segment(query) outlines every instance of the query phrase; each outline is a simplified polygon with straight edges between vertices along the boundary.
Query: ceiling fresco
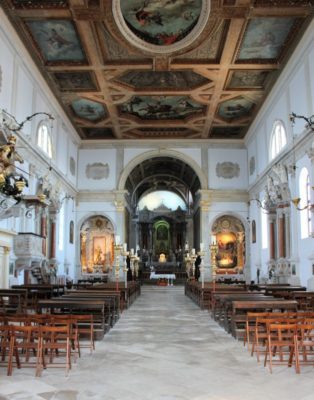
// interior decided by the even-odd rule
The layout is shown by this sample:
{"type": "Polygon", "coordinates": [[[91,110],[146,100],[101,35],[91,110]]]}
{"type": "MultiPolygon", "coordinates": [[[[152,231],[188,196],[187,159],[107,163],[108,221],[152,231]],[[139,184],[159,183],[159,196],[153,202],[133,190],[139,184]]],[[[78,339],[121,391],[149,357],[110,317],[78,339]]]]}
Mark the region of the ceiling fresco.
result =
{"type": "Polygon", "coordinates": [[[160,46],[167,46],[177,42],[185,38],[192,30],[198,21],[202,7],[202,0],[147,0],[120,0],[122,14],[127,25],[136,36],[148,43],[160,46]]]}
{"type": "Polygon", "coordinates": [[[134,70],[126,73],[119,77],[117,81],[124,83],[139,90],[143,89],[144,90],[150,89],[175,90],[179,88],[183,90],[187,90],[199,87],[210,82],[210,80],[192,71],[134,71],[134,70]]]}
{"type": "Polygon", "coordinates": [[[82,98],[80,99],[74,100],[71,104],[71,106],[75,115],[80,118],[93,122],[98,122],[106,118],[107,114],[103,105],[97,102],[82,98]]]}
{"type": "Polygon", "coordinates": [[[53,63],[65,62],[72,63],[81,63],[86,62],[85,54],[76,31],[75,26],[72,21],[64,20],[54,20],[50,21],[42,20],[37,20],[35,21],[27,21],[26,24],[31,33],[43,59],[48,62],[53,63]]]}
{"type": "Polygon", "coordinates": [[[140,118],[146,120],[169,120],[182,119],[205,111],[206,106],[199,104],[187,96],[135,96],[129,101],[119,106],[119,109],[122,114],[126,113],[140,118]]]}
{"type": "Polygon", "coordinates": [[[277,18],[267,17],[265,18],[254,18],[249,21],[242,43],[237,61],[240,61],[256,59],[257,60],[277,60],[281,54],[284,44],[289,34],[292,34],[292,26],[297,23],[297,18],[277,18]]]}
{"type": "Polygon", "coordinates": [[[309,23],[313,18],[314,0],[161,0],[1,0],[0,4],[53,92],[81,138],[86,141],[105,141],[125,139],[183,139],[196,140],[201,139],[239,141],[243,140],[252,122],[309,23]]]}

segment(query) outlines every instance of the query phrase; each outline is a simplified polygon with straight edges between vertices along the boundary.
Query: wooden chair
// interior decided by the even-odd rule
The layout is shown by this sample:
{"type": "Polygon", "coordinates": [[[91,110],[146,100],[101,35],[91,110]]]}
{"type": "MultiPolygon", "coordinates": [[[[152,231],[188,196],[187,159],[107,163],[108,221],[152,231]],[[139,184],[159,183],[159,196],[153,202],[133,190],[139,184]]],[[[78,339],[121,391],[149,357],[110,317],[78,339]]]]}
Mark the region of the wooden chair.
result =
{"type": "Polygon", "coordinates": [[[71,363],[70,324],[62,326],[41,326],[40,330],[39,359],[39,377],[42,373],[42,370],[48,367],[64,367],[67,375],[71,367],[71,363]],[[46,361],[49,356],[49,363],[46,361]],[[64,355],[64,361],[61,360],[64,355]]]}
{"type": "MultiPolygon", "coordinates": [[[[265,367],[268,363],[271,374],[273,365],[285,365],[291,368],[295,354],[295,341],[296,323],[273,323],[273,321],[269,320],[270,321],[267,325],[267,338],[265,355],[264,364],[265,367]]],[[[298,371],[298,362],[295,362],[296,373],[298,371]]]]}
{"type": "Polygon", "coordinates": [[[10,333],[9,326],[7,325],[1,324],[0,327],[0,339],[1,359],[1,365],[3,365],[7,366],[6,360],[6,356],[9,354],[10,346],[10,333]]]}
{"type": "Polygon", "coordinates": [[[83,314],[79,315],[72,315],[73,317],[77,322],[78,331],[80,342],[80,348],[89,348],[91,353],[95,350],[94,331],[94,324],[93,315],[91,314],[83,314]],[[82,344],[81,339],[82,337],[87,335],[88,339],[88,344],[82,344]]]}
{"type": "Polygon", "coordinates": [[[10,337],[10,344],[8,362],[8,375],[12,375],[13,367],[13,360],[15,356],[16,368],[27,367],[36,367],[36,376],[38,376],[39,370],[38,356],[39,352],[40,334],[40,328],[37,326],[27,325],[29,326],[13,325],[9,325],[10,337]],[[31,352],[35,360],[32,361],[31,352]],[[23,365],[22,364],[22,358],[24,358],[23,365]]]}
{"type": "Polygon", "coordinates": [[[298,366],[298,372],[300,372],[300,365],[312,365],[314,368],[314,320],[313,323],[303,323],[298,325],[297,328],[295,338],[295,346],[296,362],[298,366]]]}

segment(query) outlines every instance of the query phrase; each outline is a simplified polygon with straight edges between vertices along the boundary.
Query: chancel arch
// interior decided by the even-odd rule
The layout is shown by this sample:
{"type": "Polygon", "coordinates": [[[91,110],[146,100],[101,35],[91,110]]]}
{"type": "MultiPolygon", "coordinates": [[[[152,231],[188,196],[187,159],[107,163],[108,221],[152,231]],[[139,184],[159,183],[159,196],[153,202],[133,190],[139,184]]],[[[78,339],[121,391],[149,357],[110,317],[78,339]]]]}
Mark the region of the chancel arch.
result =
{"type": "Polygon", "coordinates": [[[199,201],[199,193],[206,184],[205,174],[201,170],[197,163],[188,157],[182,155],[178,156],[179,152],[167,151],[160,153],[148,152],[129,163],[121,175],[120,184],[122,189],[127,191],[129,220],[127,236],[129,240],[128,244],[130,248],[140,248],[142,262],[159,263],[161,259],[174,267],[182,264],[184,244],[188,243],[191,247],[197,247],[195,241],[200,235],[200,221],[194,216],[198,213],[199,201]],[[165,201],[161,201],[153,206],[138,207],[142,200],[150,195],[155,195],[161,192],[167,197],[170,193],[180,200],[174,209],[165,201]]]}

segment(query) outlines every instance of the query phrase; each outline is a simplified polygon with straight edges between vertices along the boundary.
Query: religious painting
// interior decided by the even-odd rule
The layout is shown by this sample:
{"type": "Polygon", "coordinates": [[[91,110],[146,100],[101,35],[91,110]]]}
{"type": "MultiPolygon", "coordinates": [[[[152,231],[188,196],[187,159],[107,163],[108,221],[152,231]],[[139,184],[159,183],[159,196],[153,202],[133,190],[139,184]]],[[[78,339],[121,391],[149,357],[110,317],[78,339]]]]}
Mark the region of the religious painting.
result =
{"type": "Polygon", "coordinates": [[[114,259],[114,250],[113,246],[114,242],[114,229],[112,224],[106,217],[100,216],[89,217],[82,225],[80,231],[80,241],[81,255],[80,259],[83,274],[91,274],[95,273],[99,274],[106,273],[112,266],[114,259]]]}
{"type": "Polygon", "coordinates": [[[218,267],[221,268],[233,268],[237,266],[237,246],[236,237],[235,233],[231,232],[223,232],[216,235],[217,240],[218,250],[216,258],[218,267]]]}
{"type": "Polygon", "coordinates": [[[185,90],[197,88],[210,82],[210,80],[192,71],[134,71],[128,71],[118,78],[117,82],[121,82],[140,90],[154,89],[158,90],[162,89],[167,90],[185,90]]]}
{"type": "Polygon", "coordinates": [[[238,56],[237,61],[251,60],[278,60],[289,35],[297,19],[293,17],[260,17],[258,18],[252,18],[249,22],[246,29],[238,56]]]}
{"type": "Polygon", "coordinates": [[[246,127],[230,126],[223,127],[219,126],[220,127],[213,127],[210,134],[210,138],[217,139],[240,139],[244,137],[246,131],[246,127]]]}
{"type": "Polygon", "coordinates": [[[115,136],[112,129],[110,128],[82,128],[82,130],[86,139],[95,139],[93,140],[102,139],[111,139],[115,138],[115,136]]]}
{"type": "Polygon", "coordinates": [[[215,235],[217,243],[217,251],[215,259],[217,264],[217,274],[227,274],[242,273],[245,262],[245,230],[241,221],[236,217],[229,215],[223,215],[214,222],[212,229],[212,233],[215,235]]]}
{"type": "Polygon", "coordinates": [[[126,24],[133,34],[145,42],[160,46],[168,46],[180,41],[188,35],[196,25],[200,16],[202,8],[202,0],[156,0],[152,1],[146,0],[120,0],[121,11],[126,24]]]}
{"type": "Polygon", "coordinates": [[[129,101],[119,106],[119,110],[121,114],[129,114],[144,120],[161,120],[182,119],[194,115],[198,115],[205,112],[206,106],[198,103],[187,96],[133,96],[129,101]]]}
{"type": "Polygon", "coordinates": [[[254,103],[250,100],[242,96],[240,96],[235,98],[221,103],[218,110],[218,115],[222,118],[231,121],[235,119],[239,119],[243,117],[249,117],[254,107],[254,103]]]}
{"type": "Polygon", "coordinates": [[[229,74],[228,81],[226,87],[227,90],[234,89],[240,89],[238,90],[245,89],[243,90],[252,89],[264,89],[265,82],[271,72],[263,70],[241,70],[237,71],[233,71],[229,74]]]}
{"type": "Polygon", "coordinates": [[[52,74],[58,86],[61,91],[97,91],[97,86],[95,82],[95,78],[93,73],[88,71],[79,71],[75,72],[56,72],[52,74]]]}
{"type": "Polygon", "coordinates": [[[79,64],[87,63],[86,57],[74,24],[71,20],[58,20],[54,19],[52,20],[30,20],[26,21],[26,24],[41,53],[43,59],[50,64],[60,63],[79,64]]]}
{"type": "Polygon", "coordinates": [[[74,100],[71,104],[72,109],[76,115],[77,117],[93,122],[98,122],[104,119],[108,116],[104,106],[103,104],[87,99],[81,98],[77,100],[74,100]]]}
{"type": "Polygon", "coordinates": [[[105,261],[106,245],[106,241],[105,237],[94,237],[93,240],[93,257],[94,265],[104,265],[105,261]]]}

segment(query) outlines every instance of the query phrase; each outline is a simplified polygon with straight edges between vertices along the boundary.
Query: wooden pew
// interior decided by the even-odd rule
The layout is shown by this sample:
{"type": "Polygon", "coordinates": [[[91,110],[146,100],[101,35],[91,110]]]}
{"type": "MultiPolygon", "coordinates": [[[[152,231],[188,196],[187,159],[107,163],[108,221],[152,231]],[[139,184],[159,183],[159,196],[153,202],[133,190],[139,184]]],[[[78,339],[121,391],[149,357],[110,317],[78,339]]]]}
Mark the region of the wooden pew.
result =
{"type": "Polygon", "coordinates": [[[16,313],[14,312],[21,313],[26,310],[28,301],[28,291],[25,289],[0,289],[0,310],[4,313],[16,313]]]}
{"type": "Polygon", "coordinates": [[[243,339],[245,330],[246,314],[249,311],[261,312],[286,311],[297,311],[298,305],[297,301],[293,300],[289,300],[265,297],[261,297],[260,299],[240,300],[233,300],[232,303],[231,330],[233,336],[238,339],[243,339]]]}
{"type": "Polygon", "coordinates": [[[42,300],[38,300],[38,306],[39,312],[48,312],[58,314],[92,314],[94,321],[94,331],[96,340],[102,340],[104,336],[105,330],[105,306],[104,301],[98,300],[76,299],[63,299],[60,297],[52,299],[42,300]]]}
{"type": "Polygon", "coordinates": [[[104,301],[105,307],[105,324],[107,325],[108,329],[113,326],[116,321],[118,320],[120,307],[119,308],[120,294],[115,292],[109,293],[111,292],[97,291],[91,291],[85,290],[87,291],[71,291],[66,294],[62,296],[62,299],[68,299],[73,300],[77,299],[82,300],[97,300],[104,301]]]}

